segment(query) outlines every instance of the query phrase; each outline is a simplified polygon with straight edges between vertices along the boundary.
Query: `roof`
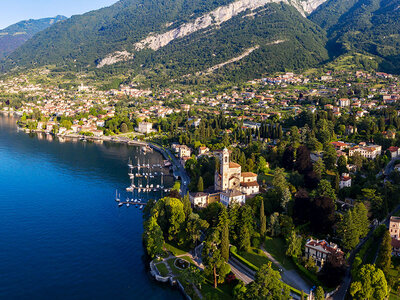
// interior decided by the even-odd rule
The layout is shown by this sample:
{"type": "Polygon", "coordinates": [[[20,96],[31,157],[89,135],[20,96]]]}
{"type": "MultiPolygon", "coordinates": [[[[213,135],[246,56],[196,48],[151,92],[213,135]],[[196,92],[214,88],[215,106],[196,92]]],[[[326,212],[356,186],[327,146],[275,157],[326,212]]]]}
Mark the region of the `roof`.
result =
{"type": "Polygon", "coordinates": [[[242,172],[241,175],[243,177],[257,177],[257,174],[256,174],[252,172],[242,172]]]}
{"type": "Polygon", "coordinates": [[[195,198],[200,197],[208,196],[208,194],[203,192],[199,192],[195,193],[191,193],[190,195],[195,198]]]}
{"type": "Polygon", "coordinates": [[[400,223],[400,217],[393,216],[390,218],[390,222],[400,223]]]}
{"type": "Polygon", "coordinates": [[[312,240],[307,241],[306,246],[317,250],[321,252],[334,254],[337,253],[341,253],[342,251],[338,248],[336,244],[329,243],[324,240],[316,240],[310,239],[312,240]]]}
{"type": "Polygon", "coordinates": [[[341,181],[347,181],[351,180],[351,177],[347,176],[342,176],[341,179],[341,181]]]}
{"type": "Polygon", "coordinates": [[[229,163],[229,168],[237,168],[241,167],[239,164],[232,162],[229,163]]]}
{"type": "Polygon", "coordinates": [[[391,152],[397,152],[399,148],[399,147],[392,146],[387,149],[391,152]]]}

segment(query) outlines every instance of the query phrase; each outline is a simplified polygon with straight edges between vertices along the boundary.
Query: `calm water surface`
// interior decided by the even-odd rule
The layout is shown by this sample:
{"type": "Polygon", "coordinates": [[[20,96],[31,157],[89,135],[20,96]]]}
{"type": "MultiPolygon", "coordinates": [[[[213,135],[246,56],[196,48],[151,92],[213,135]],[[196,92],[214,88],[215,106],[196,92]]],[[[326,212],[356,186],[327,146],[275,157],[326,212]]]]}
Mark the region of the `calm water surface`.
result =
{"type": "MultiPolygon", "coordinates": [[[[125,145],[84,143],[79,141],[62,142],[44,137],[33,136],[17,131],[15,124],[16,119],[0,116],[0,299],[182,299],[181,293],[166,286],[154,282],[147,272],[141,239],[142,229],[142,216],[140,211],[132,207],[118,208],[113,200],[116,188],[122,192],[129,183],[127,164],[128,158],[139,154],[138,148],[125,145]]],[[[157,153],[147,156],[151,163],[162,162],[162,157],[157,153]]],[[[124,199],[125,193],[120,195],[124,199]]]]}

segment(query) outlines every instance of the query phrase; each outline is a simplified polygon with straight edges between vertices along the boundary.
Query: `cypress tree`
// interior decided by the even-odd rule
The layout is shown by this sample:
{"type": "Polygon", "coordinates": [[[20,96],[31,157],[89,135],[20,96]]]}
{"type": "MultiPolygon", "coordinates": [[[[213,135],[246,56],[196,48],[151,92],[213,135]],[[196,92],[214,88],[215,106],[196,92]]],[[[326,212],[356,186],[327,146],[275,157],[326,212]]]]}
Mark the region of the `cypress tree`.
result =
{"type": "Polygon", "coordinates": [[[384,273],[386,275],[388,275],[390,270],[391,264],[391,256],[392,248],[391,243],[392,239],[388,230],[386,230],[384,234],[382,242],[380,248],[376,263],[376,266],[381,269],[384,273]]]}
{"type": "Polygon", "coordinates": [[[198,181],[198,185],[197,186],[198,192],[203,192],[204,190],[204,185],[202,176],[200,176],[198,181]]]}
{"type": "Polygon", "coordinates": [[[264,203],[264,199],[262,199],[260,209],[260,231],[261,237],[264,237],[266,233],[266,226],[267,220],[265,214],[264,203]]]}
{"type": "Polygon", "coordinates": [[[229,259],[229,233],[228,220],[226,220],[222,231],[221,244],[221,254],[225,261],[227,262],[229,259]]]}

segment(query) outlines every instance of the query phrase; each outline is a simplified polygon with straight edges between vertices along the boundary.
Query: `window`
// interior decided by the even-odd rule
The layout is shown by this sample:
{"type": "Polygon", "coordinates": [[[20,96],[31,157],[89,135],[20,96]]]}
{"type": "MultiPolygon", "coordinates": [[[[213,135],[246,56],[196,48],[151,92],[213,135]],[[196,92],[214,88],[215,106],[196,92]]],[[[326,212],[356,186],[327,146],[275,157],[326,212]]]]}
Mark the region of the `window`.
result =
{"type": "Polygon", "coordinates": [[[225,163],[229,162],[228,161],[228,157],[226,155],[225,159],[225,163]]]}

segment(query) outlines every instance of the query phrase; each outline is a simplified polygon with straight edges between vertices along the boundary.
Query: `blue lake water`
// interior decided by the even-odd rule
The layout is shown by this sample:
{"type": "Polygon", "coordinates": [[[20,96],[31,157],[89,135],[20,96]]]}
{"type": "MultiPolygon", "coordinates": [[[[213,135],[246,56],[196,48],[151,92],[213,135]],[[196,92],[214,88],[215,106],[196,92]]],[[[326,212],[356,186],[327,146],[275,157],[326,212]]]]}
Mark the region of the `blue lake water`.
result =
{"type": "MultiPolygon", "coordinates": [[[[154,282],[147,271],[141,238],[142,230],[142,216],[141,211],[132,207],[118,208],[114,200],[116,189],[124,191],[129,182],[127,163],[129,157],[140,155],[140,148],[123,145],[105,143],[99,144],[77,141],[63,142],[45,135],[40,137],[17,131],[15,124],[16,119],[0,116],[0,299],[182,299],[181,294],[168,286],[154,282]]],[[[156,153],[146,156],[150,163],[163,162],[161,155],[156,153]]],[[[127,195],[121,192],[122,199],[127,195]]]]}

